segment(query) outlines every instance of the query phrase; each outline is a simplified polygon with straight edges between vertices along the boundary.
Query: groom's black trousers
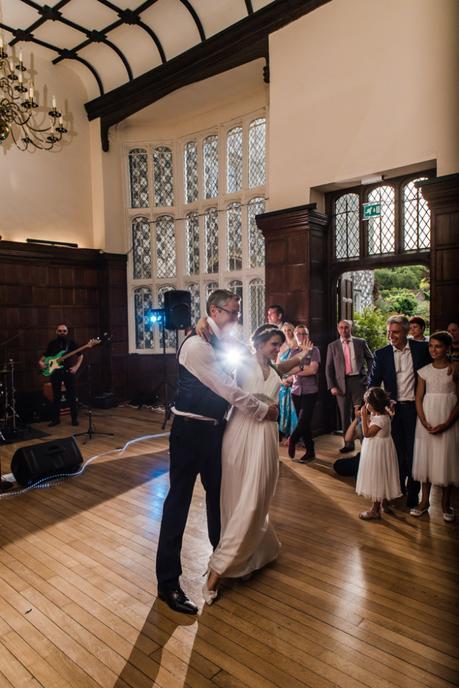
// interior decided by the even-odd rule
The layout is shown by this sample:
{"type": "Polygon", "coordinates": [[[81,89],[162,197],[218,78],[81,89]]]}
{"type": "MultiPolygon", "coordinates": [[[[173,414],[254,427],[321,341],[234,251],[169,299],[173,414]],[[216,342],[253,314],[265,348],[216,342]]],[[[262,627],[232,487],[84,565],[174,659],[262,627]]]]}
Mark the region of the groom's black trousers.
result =
{"type": "Polygon", "coordinates": [[[221,447],[224,428],[224,424],[215,425],[209,422],[189,419],[182,416],[175,416],[170,435],[170,488],[164,504],[156,561],[156,571],[159,589],[175,588],[182,572],[180,556],[183,537],[196,478],[199,474],[206,493],[207,522],[209,539],[213,547],[218,545],[220,534],[220,495],[221,473],[221,447]]]}

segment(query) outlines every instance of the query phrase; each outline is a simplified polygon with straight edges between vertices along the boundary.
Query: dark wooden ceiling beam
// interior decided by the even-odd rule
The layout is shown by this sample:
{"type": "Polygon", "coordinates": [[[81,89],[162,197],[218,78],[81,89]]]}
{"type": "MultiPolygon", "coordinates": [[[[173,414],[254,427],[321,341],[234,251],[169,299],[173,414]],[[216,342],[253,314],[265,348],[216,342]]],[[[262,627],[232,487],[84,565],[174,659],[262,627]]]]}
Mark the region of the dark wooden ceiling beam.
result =
{"type": "Polygon", "coordinates": [[[264,8],[254,13],[185,52],[116,89],[85,104],[89,121],[101,117],[101,132],[103,151],[109,150],[108,132],[110,127],[182,87],[213,76],[261,57],[268,59],[268,35],[331,0],[276,0],[264,8]]]}

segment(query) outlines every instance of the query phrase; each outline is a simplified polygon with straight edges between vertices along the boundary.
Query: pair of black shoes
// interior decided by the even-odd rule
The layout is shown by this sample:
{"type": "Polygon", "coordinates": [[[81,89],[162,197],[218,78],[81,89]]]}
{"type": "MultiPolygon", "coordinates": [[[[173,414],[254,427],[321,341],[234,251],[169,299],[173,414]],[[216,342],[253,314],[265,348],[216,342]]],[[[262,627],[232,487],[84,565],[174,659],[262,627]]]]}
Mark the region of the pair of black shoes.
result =
{"type": "Polygon", "coordinates": [[[178,584],[173,588],[168,588],[164,589],[158,588],[158,598],[162,600],[173,610],[181,613],[190,614],[195,614],[198,612],[198,608],[187,596],[178,584]]]}
{"type": "MultiPolygon", "coordinates": [[[[54,427],[60,424],[60,420],[52,420],[48,425],[48,427],[54,427]]],[[[74,426],[79,426],[79,423],[77,419],[73,419],[71,425],[74,426]]]]}
{"type": "Polygon", "coordinates": [[[349,453],[355,450],[355,445],[353,444],[350,444],[346,445],[339,450],[341,454],[349,453]]]}
{"type": "Polygon", "coordinates": [[[308,451],[299,459],[299,463],[304,464],[308,463],[316,458],[314,451],[308,451]]]}

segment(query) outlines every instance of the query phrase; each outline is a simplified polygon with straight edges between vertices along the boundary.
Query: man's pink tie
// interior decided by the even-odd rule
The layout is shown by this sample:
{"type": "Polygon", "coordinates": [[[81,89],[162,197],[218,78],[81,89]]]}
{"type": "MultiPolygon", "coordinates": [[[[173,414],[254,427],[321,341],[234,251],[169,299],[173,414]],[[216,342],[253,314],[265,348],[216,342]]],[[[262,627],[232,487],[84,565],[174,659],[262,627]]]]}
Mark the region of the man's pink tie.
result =
{"type": "Polygon", "coordinates": [[[352,374],[352,367],[350,349],[348,340],[344,339],[343,342],[343,347],[345,363],[345,375],[352,374]]]}

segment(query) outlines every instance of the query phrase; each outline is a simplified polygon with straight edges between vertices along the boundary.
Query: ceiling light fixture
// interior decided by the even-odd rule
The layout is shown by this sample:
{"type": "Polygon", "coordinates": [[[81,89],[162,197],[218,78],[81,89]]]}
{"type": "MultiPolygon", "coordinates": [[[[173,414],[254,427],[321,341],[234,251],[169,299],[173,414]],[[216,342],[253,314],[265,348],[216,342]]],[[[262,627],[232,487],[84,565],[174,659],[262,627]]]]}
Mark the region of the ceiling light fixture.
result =
{"type": "MultiPolygon", "coordinates": [[[[3,39],[0,35],[0,144],[11,136],[16,146],[21,150],[26,150],[30,147],[46,150],[52,149],[55,144],[61,141],[63,135],[68,131],[63,122],[62,113],[58,110],[55,96],[52,97],[52,108],[48,111],[49,123],[46,127],[38,125],[34,111],[38,107],[33,80],[29,81],[28,85],[25,84],[27,68],[23,65],[22,52],[19,52],[19,60],[15,59],[14,55],[9,55],[4,46],[3,39]]],[[[41,108],[42,115],[46,108],[41,108]]]]}

